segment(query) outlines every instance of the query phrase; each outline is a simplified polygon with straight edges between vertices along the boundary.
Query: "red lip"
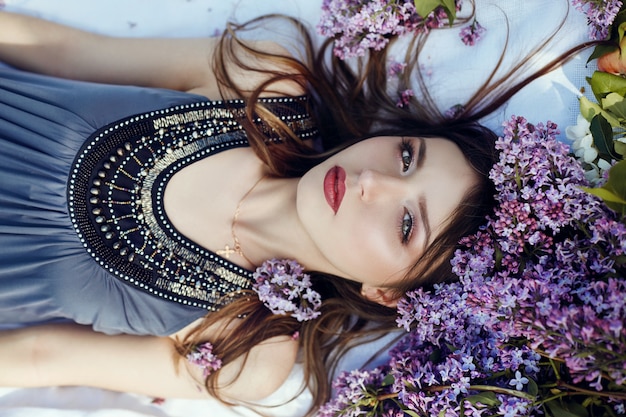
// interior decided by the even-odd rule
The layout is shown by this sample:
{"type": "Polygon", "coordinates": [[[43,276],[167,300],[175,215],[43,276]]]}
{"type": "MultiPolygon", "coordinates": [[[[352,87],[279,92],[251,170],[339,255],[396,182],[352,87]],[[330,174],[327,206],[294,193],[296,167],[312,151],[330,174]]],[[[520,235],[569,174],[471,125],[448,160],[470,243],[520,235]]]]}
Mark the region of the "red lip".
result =
{"type": "Polygon", "coordinates": [[[338,166],[335,166],[328,171],[324,179],[324,194],[327,202],[334,212],[336,214],[340,206],[345,193],[345,182],[346,174],[344,169],[338,166]]]}

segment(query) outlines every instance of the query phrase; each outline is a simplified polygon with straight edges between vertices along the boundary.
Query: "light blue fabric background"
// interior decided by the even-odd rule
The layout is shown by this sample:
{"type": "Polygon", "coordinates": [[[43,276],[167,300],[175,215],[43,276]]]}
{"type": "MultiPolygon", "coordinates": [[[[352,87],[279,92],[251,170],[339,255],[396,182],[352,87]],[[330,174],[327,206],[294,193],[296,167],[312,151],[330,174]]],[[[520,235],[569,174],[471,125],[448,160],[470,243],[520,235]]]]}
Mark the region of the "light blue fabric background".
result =
{"type": "MultiPolygon", "coordinates": [[[[240,21],[269,12],[281,12],[301,17],[314,26],[319,19],[321,0],[43,0],[4,0],[7,9],[36,15],[86,29],[118,36],[210,36],[220,29],[228,18],[233,17],[240,21]]],[[[548,28],[555,28],[566,14],[566,0],[476,0],[478,21],[488,30],[483,41],[471,49],[460,42],[455,29],[435,33],[424,53],[424,66],[433,73],[428,79],[443,109],[455,104],[472,93],[500,54],[505,33],[503,13],[509,18],[511,39],[507,55],[509,62],[516,62],[526,49],[542,42],[548,28]]],[[[168,400],[162,405],[153,405],[150,398],[83,388],[38,389],[0,389],[0,417],[135,417],[148,416],[173,417],[209,414],[220,417],[254,416],[259,414],[248,408],[225,408],[215,401],[168,400]]],[[[577,95],[580,88],[586,86],[584,77],[591,74],[592,68],[585,66],[586,56],[582,55],[560,69],[527,87],[501,112],[485,121],[487,125],[497,130],[504,119],[513,114],[526,116],[531,122],[556,121],[563,133],[567,124],[574,124],[578,111],[577,95]]],[[[585,18],[571,8],[559,42],[547,50],[538,65],[586,38],[585,18]]],[[[307,406],[309,395],[305,394],[281,407],[262,410],[265,414],[289,417],[299,415],[307,406]]],[[[371,344],[359,348],[345,359],[341,368],[351,369],[376,352],[379,346],[371,344]]],[[[271,401],[288,400],[300,385],[302,375],[297,367],[288,381],[271,401]]]]}

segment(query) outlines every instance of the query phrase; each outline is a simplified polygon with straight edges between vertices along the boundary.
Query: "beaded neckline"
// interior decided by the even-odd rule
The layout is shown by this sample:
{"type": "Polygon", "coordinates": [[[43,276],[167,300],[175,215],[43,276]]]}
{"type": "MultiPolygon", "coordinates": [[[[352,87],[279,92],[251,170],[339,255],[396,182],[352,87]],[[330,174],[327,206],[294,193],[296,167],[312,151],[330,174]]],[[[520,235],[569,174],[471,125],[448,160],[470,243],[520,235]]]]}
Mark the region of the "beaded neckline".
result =
{"type": "MultiPolygon", "coordinates": [[[[244,102],[239,100],[225,102],[203,102],[174,107],[133,116],[106,127],[93,134],[86,142],[75,160],[68,188],[68,204],[72,222],[87,252],[107,271],[120,280],[159,297],[183,304],[214,310],[227,303],[241,290],[250,288],[252,273],[201,247],[177,232],[167,218],[163,204],[163,194],[168,181],[179,170],[196,161],[227,149],[248,146],[247,137],[237,118],[243,116],[244,102]]],[[[312,137],[317,133],[304,109],[306,97],[265,99],[261,100],[303,138],[312,137]]],[[[270,135],[270,141],[280,139],[270,135]]]]}

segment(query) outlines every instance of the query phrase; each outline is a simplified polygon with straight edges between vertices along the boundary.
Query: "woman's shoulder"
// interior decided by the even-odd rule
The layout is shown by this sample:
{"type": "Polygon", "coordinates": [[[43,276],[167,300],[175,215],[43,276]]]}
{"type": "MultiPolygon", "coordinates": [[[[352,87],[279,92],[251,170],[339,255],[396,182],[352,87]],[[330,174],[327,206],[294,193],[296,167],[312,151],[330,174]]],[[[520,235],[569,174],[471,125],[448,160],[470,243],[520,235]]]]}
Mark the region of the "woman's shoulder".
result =
{"type": "Polygon", "coordinates": [[[266,398],[278,390],[289,377],[296,362],[298,350],[298,342],[293,338],[286,336],[277,336],[265,340],[252,348],[246,358],[241,357],[227,365],[220,377],[220,385],[227,384],[221,391],[225,396],[242,401],[256,401],[266,398]]]}
{"type": "MultiPolygon", "coordinates": [[[[268,397],[277,391],[290,377],[297,360],[299,348],[299,343],[297,337],[282,335],[266,339],[251,348],[247,355],[243,355],[223,366],[218,377],[218,383],[220,395],[237,402],[252,402],[261,400],[268,397]]],[[[228,328],[236,327],[237,320],[231,321],[226,320],[217,322],[202,331],[201,339],[211,340],[215,334],[224,330],[224,326],[228,328]]],[[[183,340],[197,327],[201,320],[197,320],[170,337],[176,340],[183,340]]],[[[202,370],[189,368],[195,378],[202,379],[202,370]]]]}

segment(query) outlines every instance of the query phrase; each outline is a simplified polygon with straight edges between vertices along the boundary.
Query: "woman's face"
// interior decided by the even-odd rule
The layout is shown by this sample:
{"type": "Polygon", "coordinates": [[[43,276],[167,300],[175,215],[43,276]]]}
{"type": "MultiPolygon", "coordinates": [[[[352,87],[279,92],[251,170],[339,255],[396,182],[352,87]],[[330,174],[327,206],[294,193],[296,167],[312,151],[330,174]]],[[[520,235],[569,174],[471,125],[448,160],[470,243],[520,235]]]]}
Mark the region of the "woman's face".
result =
{"type": "Polygon", "coordinates": [[[303,226],[318,249],[338,275],[372,286],[381,287],[392,287],[400,281],[437,235],[454,209],[460,204],[464,195],[477,181],[477,175],[470,166],[459,148],[449,140],[437,138],[399,137],[376,137],[356,144],[331,157],[305,174],[298,183],[297,212],[303,226]]]}

